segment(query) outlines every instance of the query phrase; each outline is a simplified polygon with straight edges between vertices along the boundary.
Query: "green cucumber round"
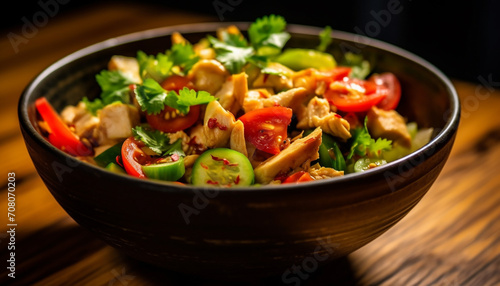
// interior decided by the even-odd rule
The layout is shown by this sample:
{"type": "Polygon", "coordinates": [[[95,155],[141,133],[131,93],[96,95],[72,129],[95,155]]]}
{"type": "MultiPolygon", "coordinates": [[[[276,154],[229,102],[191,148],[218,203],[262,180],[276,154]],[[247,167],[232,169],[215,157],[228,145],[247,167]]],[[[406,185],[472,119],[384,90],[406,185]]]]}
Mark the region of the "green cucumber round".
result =
{"type": "Polygon", "coordinates": [[[191,181],[193,185],[202,186],[217,186],[224,187],[249,186],[254,183],[254,175],[253,168],[248,158],[241,153],[231,149],[225,148],[216,148],[206,151],[200,155],[195,162],[192,170],[191,181]]]}
{"type": "Polygon", "coordinates": [[[177,161],[173,162],[155,164],[145,165],[142,166],[142,169],[147,178],[162,180],[169,181],[177,181],[183,176],[185,172],[184,157],[180,157],[177,161]]]}

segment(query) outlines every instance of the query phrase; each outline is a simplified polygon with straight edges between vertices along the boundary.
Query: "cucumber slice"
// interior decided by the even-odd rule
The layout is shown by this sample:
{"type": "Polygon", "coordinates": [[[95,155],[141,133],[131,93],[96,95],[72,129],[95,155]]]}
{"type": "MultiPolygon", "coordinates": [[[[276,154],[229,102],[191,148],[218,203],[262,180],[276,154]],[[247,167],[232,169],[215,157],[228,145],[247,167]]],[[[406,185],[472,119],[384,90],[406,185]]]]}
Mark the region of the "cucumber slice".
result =
{"type": "Polygon", "coordinates": [[[355,164],[354,165],[354,172],[362,172],[370,169],[387,163],[387,161],[383,159],[367,158],[360,158],[362,159],[357,160],[355,164]]]}
{"type": "Polygon", "coordinates": [[[126,174],[126,171],[120,166],[117,163],[111,162],[105,168],[110,171],[115,173],[119,173],[126,174]]]}
{"type": "Polygon", "coordinates": [[[97,164],[102,167],[106,167],[107,166],[111,163],[115,163],[116,161],[116,157],[121,155],[121,150],[123,142],[120,142],[107,149],[100,154],[95,157],[94,159],[97,164]]]}
{"type": "Polygon", "coordinates": [[[185,172],[184,157],[180,157],[177,161],[173,162],[164,163],[147,165],[142,165],[142,169],[147,178],[169,181],[176,181],[182,177],[185,172]]]}
{"type": "Polygon", "coordinates": [[[193,185],[204,186],[219,186],[223,187],[246,186],[252,185],[254,181],[254,175],[253,168],[248,158],[241,153],[231,149],[225,148],[215,148],[207,151],[200,155],[195,162],[192,170],[191,179],[193,185]]]}

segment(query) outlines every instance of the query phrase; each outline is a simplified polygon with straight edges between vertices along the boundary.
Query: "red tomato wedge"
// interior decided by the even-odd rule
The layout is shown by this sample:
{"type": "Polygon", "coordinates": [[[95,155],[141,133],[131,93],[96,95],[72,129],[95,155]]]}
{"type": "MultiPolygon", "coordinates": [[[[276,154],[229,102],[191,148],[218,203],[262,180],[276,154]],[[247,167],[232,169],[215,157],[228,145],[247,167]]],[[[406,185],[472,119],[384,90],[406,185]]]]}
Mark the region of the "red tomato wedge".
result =
{"type": "MultiPolygon", "coordinates": [[[[190,107],[190,111],[186,114],[181,114],[171,107],[165,106],[164,110],[161,113],[153,115],[147,114],[146,119],[152,128],[169,133],[183,130],[191,126],[198,120],[200,112],[200,107],[195,105],[190,107]]],[[[166,90],[173,90],[177,92],[185,87],[193,89],[194,87],[191,81],[186,77],[177,75],[173,75],[162,81],[161,86],[166,90]]]]}
{"type": "Polygon", "coordinates": [[[382,109],[387,110],[395,109],[398,105],[401,97],[401,87],[400,83],[398,79],[394,74],[389,72],[384,72],[386,73],[376,74],[372,76],[367,80],[374,83],[380,91],[382,93],[386,93],[386,97],[381,101],[376,106],[382,109]]]}
{"type": "Polygon", "coordinates": [[[333,69],[325,71],[321,71],[320,74],[319,79],[326,81],[328,83],[335,81],[339,81],[342,80],[349,75],[352,69],[351,67],[346,67],[340,66],[333,69]]]}
{"type": "Polygon", "coordinates": [[[283,184],[292,183],[296,183],[303,182],[312,181],[314,180],[310,174],[308,172],[304,171],[299,171],[289,176],[282,182],[283,184]]]}
{"type": "Polygon", "coordinates": [[[150,161],[151,161],[150,156],[144,153],[144,152],[141,148],[146,145],[141,141],[137,140],[133,137],[128,137],[124,142],[122,146],[121,153],[122,158],[123,166],[126,172],[131,175],[140,178],[144,178],[146,177],[142,169],[142,165],[150,161]]]}
{"type": "Polygon", "coordinates": [[[278,106],[274,107],[271,107],[253,110],[242,115],[239,119],[243,122],[244,126],[245,139],[255,145],[256,148],[267,153],[276,154],[280,152],[282,143],[288,137],[287,130],[288,126],[291,122],[292,114],[293,114],[292,109],[285,107],[278,106]]]}
{"type": "Polygon", "coordinates": [[[374,82],[345,77],[342,81],[333,82],[329,87],[325,93],[324,96],[329,102],[337,107],[339,111],[350,112],[361,112],[368,111],[372,106],[376,105],[380,102],[388,95],[385,87],[377,85],[374,82]]]}
{"type": "Polygon", "coordinates": [[[40,97],[35,102],[35,106],[38,112],[50,129],[48,138],[49,142],[57,148],[75,156],[88,156],[93,154],[93,150],[85,145],[76,134],[75,135],[62,120],[58,113],[53,108],[51,104],[47,101],[45,97],[40,97]]]}

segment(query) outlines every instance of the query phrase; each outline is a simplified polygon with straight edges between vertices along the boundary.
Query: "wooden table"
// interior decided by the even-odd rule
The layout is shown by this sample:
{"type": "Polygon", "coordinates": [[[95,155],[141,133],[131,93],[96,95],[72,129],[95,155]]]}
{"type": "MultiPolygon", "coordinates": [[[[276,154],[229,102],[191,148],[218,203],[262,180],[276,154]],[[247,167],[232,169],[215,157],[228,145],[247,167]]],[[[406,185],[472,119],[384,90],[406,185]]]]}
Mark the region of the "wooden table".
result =
{"type": "MultiPolygon", "coordinates": [[[[1,53],[0,141],[1,210],[0,239],[1,285],[171,285],[221,285],[215,281],[205,281],[158,269],[129,259],[97,239],[90,233],[76,224],[53,199],[36,172],[27,153],[17,122],[17,101],[22,90],[37,73],[56,60],[80,48],[111,37],[155,27],[184,23],[217,20],[201,15],[153,7],[125,4],[118,6],[101,5],[98,9],[84,9],[74,14],[58,15],[48,18],[48,22],[31,32],[21,27],[9,31],[23,38],[15,45],[5,35],[0,39],[1,53]],[[7,184],[9,172],[15,172],[16,184],[16,267],[15,280],[7,276],[6,261],[9,257],[7,228],[7,184]]],[[[439,178],[421,202],[398,224],[373,242],[337,262],[317,271],[302,281],[301,285],[500,285],[500,149],[500,91],[492,89],[495,85],[485,75],[483,83],[454,82],[463,103],[463,114],[457,138],[449,160],[439,178]]],[[[262,281],[247,281],[249,285],[280,285],[280,276],[262,281]]]]}

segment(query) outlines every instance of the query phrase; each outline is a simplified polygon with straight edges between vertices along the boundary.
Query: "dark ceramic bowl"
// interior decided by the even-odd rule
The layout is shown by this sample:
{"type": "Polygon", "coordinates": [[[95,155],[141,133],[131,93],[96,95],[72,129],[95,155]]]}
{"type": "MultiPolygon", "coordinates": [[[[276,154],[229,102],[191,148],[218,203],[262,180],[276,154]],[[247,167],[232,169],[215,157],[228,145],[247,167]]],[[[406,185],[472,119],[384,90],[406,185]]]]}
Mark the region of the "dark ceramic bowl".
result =
{"type": "MultiPolygon", "coordinates": [[[[68,104],[75,104],[84,96],[98,96],[99,88],[95,81],[95,74],[105,68],[110,57],[115,54],[135,56],[138,50],[153,53],[161,52],[170,46],[170,34],[179,30],[189,41],[194,42],[228,23],[205,23],[155,29],[111,39],[76,52],[58,61],[39,74],[26,88],[19,101],[19,121],[28,151],[40,176],[56,200],[75,221],[114,247],[134,258],[179,272],[213,276],[263,275],[285,273],[293,264],[312,269],[356,250],[375,239],[403,218],[419,201],[429,189],[443,168],[452,147],[459,122],[459,100],[452,84],[439,70],[421,58],[389,44],[344,32],[334,31],[333,54],[349,50],[362,53],[373,61],[376,72],[389,71],[395,73],[401,81],[403,93],[399,111],[410,120],[418,122],[419,126],[436,128],[431,142],[410,155],[386,165],[361,173],[296,185],[270,186],[255,188],[213,190],[138,179],[124,175],[116,174],[77,160],[50,145],[40,134],[35,118],[34,100],[45,95],[58,111],[68,104]]],[[[321,28],[289,25],[289,32],[293,35],[288,45],[292,47],[315,47],[318,43],[317,36],[321,28]]],[[[245,23],[236,23],[243,31],[249,26],[245,23]]]]}

